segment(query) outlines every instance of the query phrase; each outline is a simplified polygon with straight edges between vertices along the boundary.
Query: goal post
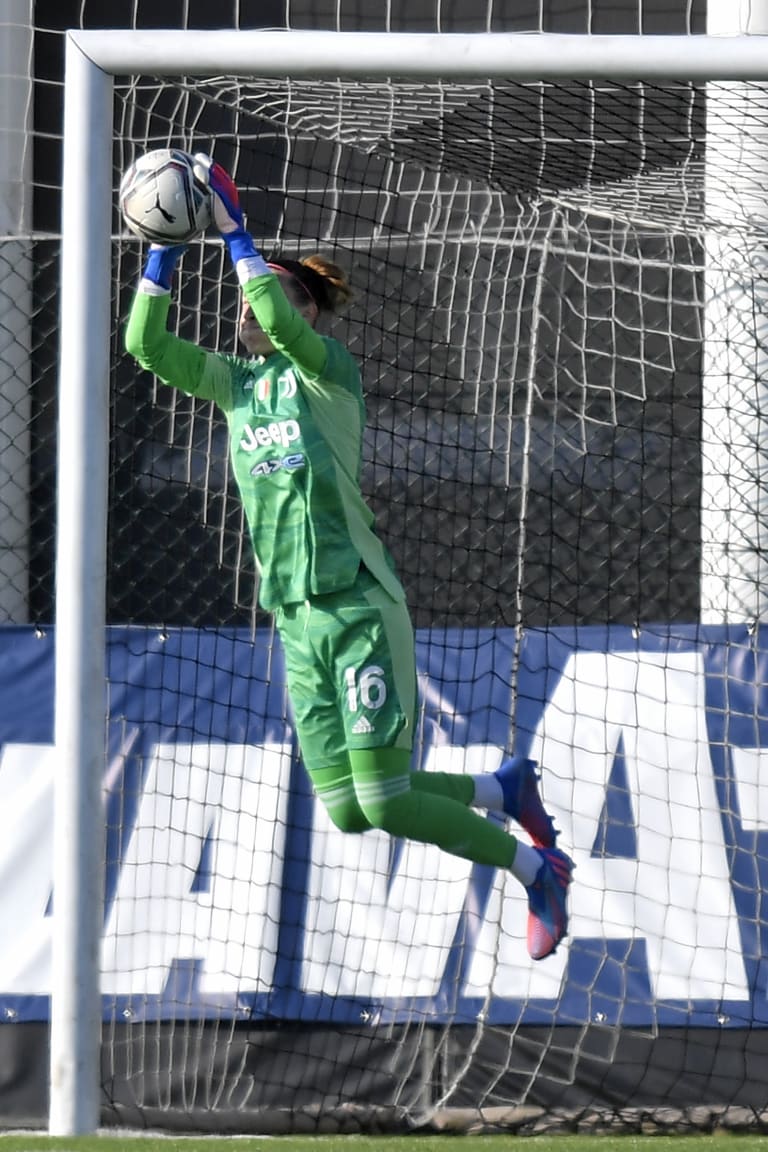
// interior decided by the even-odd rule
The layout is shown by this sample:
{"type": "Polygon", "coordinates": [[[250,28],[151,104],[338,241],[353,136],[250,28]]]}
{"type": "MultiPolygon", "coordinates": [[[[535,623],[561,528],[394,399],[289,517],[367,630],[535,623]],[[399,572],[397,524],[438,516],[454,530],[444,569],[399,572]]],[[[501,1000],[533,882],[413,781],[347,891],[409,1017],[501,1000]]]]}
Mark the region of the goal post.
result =
{"type": "MultiPolygon", "coordinates": [[[[108,384],[111,375],[112,229],[115,217],[113,77],[194,78],[243,78],[331,80],[341,86],[381,81],[390,86],[392,107],[398,107],[398,83],[435,85],[435,99],[445,99],[441,84],[609,81],[662,86],[670,80],[691,85],[768,83],[768,56],[764,37],[578,36],[547,34],[397,34],[237,31],[73,31],[67,34],[63,168],[56,585],[55,733],[57,768],[54,844],[53,994],[51,1007],[50,1132],[58,1136],[90,1132],[98,1126],[100,1090],[100,952],[104,924],[102,782],[105,755],[106,609],[110,415],[108,384]]],[[[542,189],[527,188],[527,206],[537,217],[536,236],[543,236],[541,260],[558,246],[567,251],[567,232],[557,211],[590,212],[589,198],[569,197],[572,189],[542,207],[542,189]]],[[[591,295],[603,290],[583,252],[570,268],[565,253],[559,274],[582,293],[587,314],[591,295]]],[[[740,622],[764,615],[761,571],[747,578],[748,590],[733,609],[740,622]]],[[[416,146],[429,148],[433,138],[406,117],[397,153],[408,157],[416,146]]],[[[720,529],[714,526],[709,563],[719,585],[729,580],[727,549],[721,548],[720,529]]],[[[558,290],[542,272],[530,307],[538,324],[544,315],[543,297],[558,290]]],[[[532,409],[537,397],[535,333],[531,334],[527,402],[532,409]]],[[[482,464],[493,472],[498,422],[492,414],[482,464]]],[[[627,222],[621,196],[630,189],[619,179],[614,190],[620,229],[627,222]]],[[[764,482],[762,452],[750,477],[755,493],[764,482]]],[[[611,386],[601,386],[600,413],[616,402],[611,386]]],[[[611,232],[603,199],[598,205],[601,234],[611,232]]],[[[723,454],[710,452],[701,467],[722,467],[723,454]]],[[[493,121],[477,148],[493,150],[493,121]]],[[[690,275],[699,275],[698,256],[683,256],[690,275]]],[[[519,642],[523,629],[523,612],[510,613],[519,642]]],[[[487,317],[489,344],[503,319],[487,317]]],[[[456,445],[446,433],[446,459],[454,460],[456,445]]],[[[574,443],[585,417],[582,411],[573,418],[574,443]]],[[[759,508],[760,500],[744,499],[741,477],[741,507],[759,508]]],[[[606,290],[621,295],[609,269],[606,290]]],[[[563,314],[563,332],[579,322],[563,314]]],[[[726,601],[713,589],[708,594],[713,605],[726,601]]],[[[569,359],[562,364],[563,375],[577,371],[569,359]]],[[[729,365],[720,358],[717,370],[728,376],[729,365]]],[[[434,1036],[423,1047],[434,1058],[434,1036]]],[[[577,381],[583,393],[590,387],[587,378],[577,381]]],[[[722,505],[712,523],[722,524],[722,505]]],[[[696,244],[706,235],[704,218],[696,244]]],[[[637,359],[628,356],[629,377],[637,359]]],[[[453,153],[446,163],[463,164],[453,153]]]]}
{"type": "Polygon", "coordinates": [[[58,460],[56,576],[56,695],[54,739],[60,764],[55,795],[54,844],[56,895],[52,940],[53,968],[51,1023],[50,1131],[69,1134],[94,1130],[98,1117],[98,1070],[100,1027],[99,978],[104,872],[102,793],[104,753],[107,494],[108,490],[112,183],[112,83],[110,75],[86,58],[70,39],[67,46],[62,205],[61,325],[58,460]]]}

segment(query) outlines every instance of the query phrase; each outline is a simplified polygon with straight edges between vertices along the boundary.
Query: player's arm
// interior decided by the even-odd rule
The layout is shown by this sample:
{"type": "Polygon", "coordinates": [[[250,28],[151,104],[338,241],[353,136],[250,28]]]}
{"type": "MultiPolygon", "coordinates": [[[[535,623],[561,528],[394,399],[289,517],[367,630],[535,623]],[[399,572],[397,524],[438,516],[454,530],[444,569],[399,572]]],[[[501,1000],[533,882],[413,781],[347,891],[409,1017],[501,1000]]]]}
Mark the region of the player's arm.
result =
{"type": "Polygon", "coordinates": [[[192,342],[181,339],[167,329],[172,276],[184,246],[167,246],[151,245],[141,281],[133,302],[125,334],[125,348],[145,370],[152,371],[161,381],[187,393],[217,402],[222,408],[227,409],[231,390],[230,370],[223,359],[192,342]]]}
{"type": "Polygon", "coordinates": [[[274,346],[291,360],[302,376],[316,379],[322,376],[326,364],[327,350],[323,339],[291,304],[282,289],[279,279],[256,248],[252,237],[245,228],[236,185],[223,167],[207,157],[199,156],[208,168],[214,221],[226,244],[240,283],[257,321],[274,346]]]}
{"type": "Polygon", "coordinates": [[[291,360],[303,377],[314,378],[322,376],[327,356],[326,344],[321,337],[288,300],[276,274],[268,269],[268,274],[262,274],[243,281],[243,291],[259,324],[274,346],[291,360]]]}

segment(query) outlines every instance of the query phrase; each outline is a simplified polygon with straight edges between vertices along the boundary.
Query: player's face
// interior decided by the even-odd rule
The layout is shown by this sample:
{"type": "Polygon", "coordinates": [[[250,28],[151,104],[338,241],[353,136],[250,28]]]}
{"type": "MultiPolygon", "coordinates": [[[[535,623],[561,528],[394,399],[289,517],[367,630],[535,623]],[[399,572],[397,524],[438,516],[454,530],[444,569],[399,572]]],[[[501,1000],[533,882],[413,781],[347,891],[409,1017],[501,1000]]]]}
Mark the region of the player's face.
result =
{"type": "Polygon", "coordinates": [[[247,300],[243,298],[239,322],[239,339],[250,356],[268,355],[275,350],[269,338],[260,327],[247,300]]]}
{"type": "MultiPolygon", "coordinates": [[[[275,350],[274,345],[260,327],[247,300],[243,297],[239,322],[239,338],[248,353],[255,356],[268,356],[275,350]]],[[[317,318],[317,307],[302,288],[288,272],[278,272],[282,286],[290,302],[304,317],[313,326],[317,318]]]]}

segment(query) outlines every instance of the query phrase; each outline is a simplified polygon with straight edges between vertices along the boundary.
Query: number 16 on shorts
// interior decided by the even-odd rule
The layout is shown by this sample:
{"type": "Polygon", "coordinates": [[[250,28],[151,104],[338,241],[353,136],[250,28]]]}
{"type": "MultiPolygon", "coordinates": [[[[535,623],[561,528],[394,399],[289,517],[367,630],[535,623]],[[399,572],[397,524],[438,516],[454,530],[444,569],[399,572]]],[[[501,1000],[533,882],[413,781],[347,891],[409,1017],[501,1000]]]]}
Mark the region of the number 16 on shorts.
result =
{"type": "Polygon", "coordinates": [[[347,706],[350,713],[354,715],[362,708],[368,710],[379,710],[387,701],[387,687],[384,677],[384,669],[377,665],[369,665],[359,671],[353,667],[348,667],[344,673],[346,692],[347,706]]]}

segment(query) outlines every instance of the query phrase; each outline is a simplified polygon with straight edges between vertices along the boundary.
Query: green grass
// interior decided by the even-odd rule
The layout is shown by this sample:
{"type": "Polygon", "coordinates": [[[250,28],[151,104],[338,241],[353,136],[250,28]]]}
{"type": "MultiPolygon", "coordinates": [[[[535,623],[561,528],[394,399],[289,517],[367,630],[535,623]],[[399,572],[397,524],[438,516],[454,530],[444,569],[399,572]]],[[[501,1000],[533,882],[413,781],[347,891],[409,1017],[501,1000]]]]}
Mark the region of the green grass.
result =
{"type": "Polygon", "coordinates": [[[623,1152],[741,1152],[766,1152],[766,1137],[758,1134],[726,1133],[671,1135],[604,1134],[523,1136],[515,1135],[448,1135],[370,1136],[188,1137],[177,1135],[101,1135],[85,1137],[49,1137],[43,1134],[0,1134],[0,1152],[151,1152],[238,1152],[385,1152],[513,1152],[610,1152],[611,1148],[623,1152]]]}

